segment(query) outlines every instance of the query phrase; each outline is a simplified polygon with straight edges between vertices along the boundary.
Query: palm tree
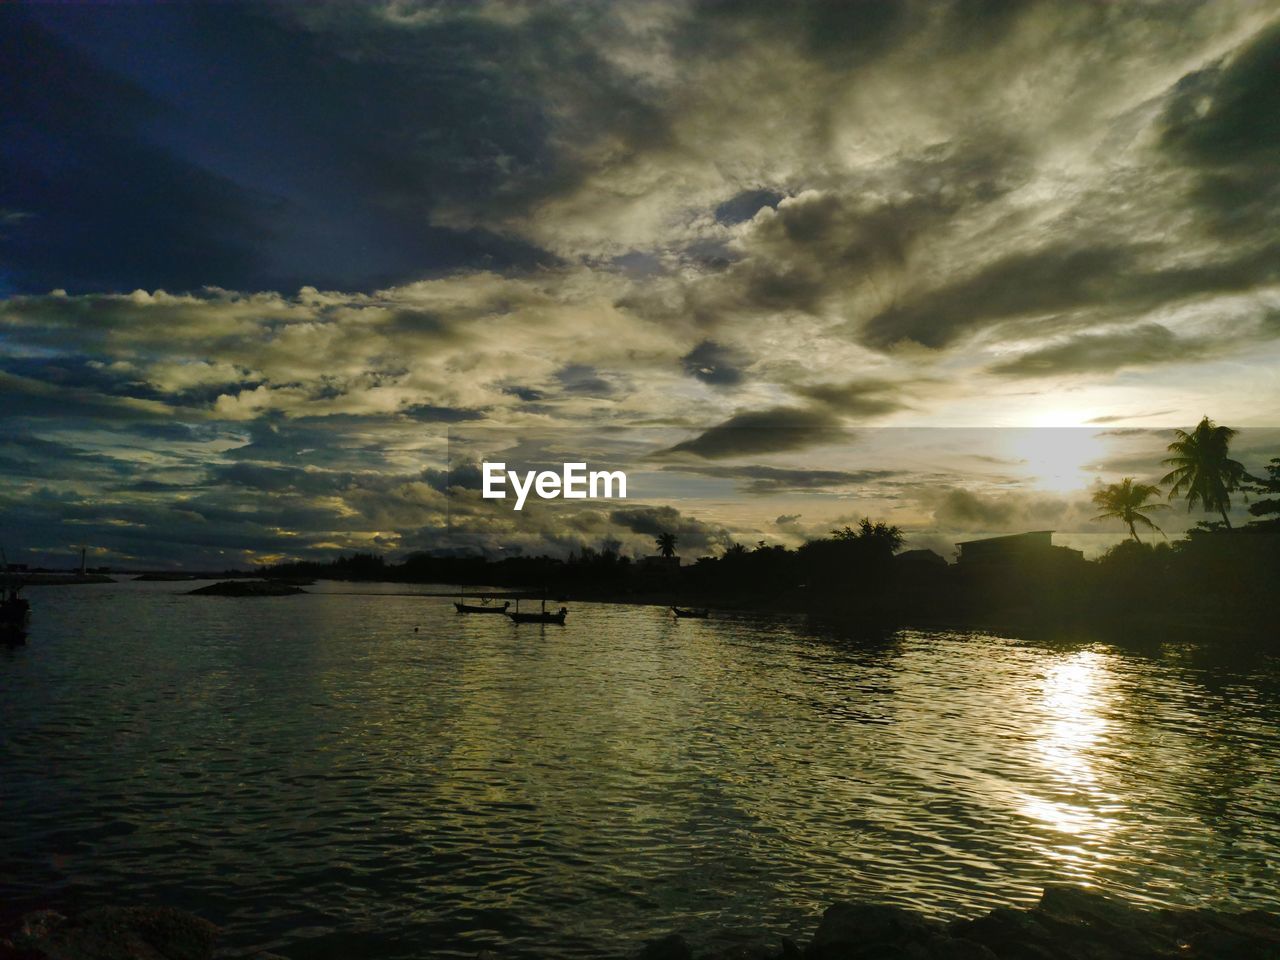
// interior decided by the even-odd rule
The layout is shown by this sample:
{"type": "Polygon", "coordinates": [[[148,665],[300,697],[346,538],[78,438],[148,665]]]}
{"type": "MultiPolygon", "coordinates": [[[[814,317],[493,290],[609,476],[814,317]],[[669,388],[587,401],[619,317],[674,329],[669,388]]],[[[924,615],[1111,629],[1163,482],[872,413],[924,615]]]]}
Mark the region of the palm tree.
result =
{"type": "Polygon", "coordinates": [[[662,557],[671,559],[675,554],[675,550],[678,538],[674,534],[667,532],[663,532],[654,539],[662,557]]]}
{"type": "Polygon", "coordinates": [[[1142,510],[1166,509],[1168,504],[1147,502],[1153,497],[1160,494],[1159,486],[1134,482],[1133,478],[1126,477],[1120,483],[1112,484],[1094,493],[1092,499],[1095,505],[1104,510],[1094,520],[1118,519],[1127,525],[1134,542],[1141,542],[1134,525],[1139,524],[1161,533],[1160,529],[1142,510]]]}
{"type": "Polygon", "coordinates": [[[1229,496],[1247,477],[1244,465],[1228,457],[1229,443],[1237,432],[1232,428],[1215,425],[1206,415],[1191,433],[1180,430],[1175,431],[1175,439],[1166,449],[1175,455],[1162,461],[1173,468],[1160,482],[1170,484],[1169,498],[1184,494],[1190,511],[1198,502],[1204,511],[1219,511],[1227,528],[1232,528],[1227,513],[1231,505],[1229,496]]]}

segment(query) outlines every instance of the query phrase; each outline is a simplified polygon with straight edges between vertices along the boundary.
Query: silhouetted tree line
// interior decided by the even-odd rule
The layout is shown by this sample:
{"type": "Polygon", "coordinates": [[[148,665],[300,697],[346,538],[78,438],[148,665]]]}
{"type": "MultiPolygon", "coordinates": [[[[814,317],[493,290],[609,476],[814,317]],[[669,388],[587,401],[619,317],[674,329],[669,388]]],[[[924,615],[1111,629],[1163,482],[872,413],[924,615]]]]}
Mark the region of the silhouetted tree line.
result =
{"type": "Polygon", "coordinates": [[[717,557],[703,557],[681,566],[676,558],[677,536],[664,532],[654,539],[659,555],[636,562],[621,554],[617,541],[576,551],[566,560],[542,556],[516,556],[500,559],[414,554],[399,565],[367,552],[345,555],[327,563],[290,563],[270,568],[270,576],[447,583],[541,590],[563,599],[635,600],[686,605],[747,607],[804,612],[878,630],[900,626],[968,626],[1032,634],[1139,639],[1211,638],[1226,633],[1269,640],[1276,634],[1275,599],[1280,578],[1280,458],[1271,459],[1264,477],[1253,477],[1227,455],[1234,431],[1204,418],[1193,432],[1178,431],[1169,447],[1168,496],[1221,517],[1221,521],[1203,522],[1177,542],[1142,542],[1136,528],[1161,532],[1148,514],[1167,505],[1155,501],[1161,487],[1127,478],[1098,491],[1093,500],[1104,510],[1098,518],[1119,520],[1131,536],[1091,563],[1074,551],[1053,547],[996,562],[948,563],[927,551],[900,552],[905,540],[898,527],[866,518],[794,549],[762,542],[750,547],[735,543],[717,557]],[[1227,514],[1235,491],[1253,496],[1249,512],[1260,519],[1233,530],[1227,514]]]}

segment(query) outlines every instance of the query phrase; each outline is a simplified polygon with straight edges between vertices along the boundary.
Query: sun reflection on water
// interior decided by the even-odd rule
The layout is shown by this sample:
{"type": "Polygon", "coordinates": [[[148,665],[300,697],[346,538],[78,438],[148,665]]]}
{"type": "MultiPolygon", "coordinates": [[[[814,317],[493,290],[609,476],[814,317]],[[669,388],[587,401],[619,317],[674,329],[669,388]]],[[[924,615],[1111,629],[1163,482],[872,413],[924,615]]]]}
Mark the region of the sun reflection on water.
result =
{"type": "Polygon", "coordinates": [[[1052,795],[1022,794],[1020,812],[1052,830],[1096,843],[1118,828],[1118,821],[1112,815],[1114,804],[1101,785],[1095,758],[1096,752],[1105,745],[1111,725],[1105,710],[1112,696],[1114,680],[1108,672],[1105,656],[1085,649],[1053,663],[1041,681],[1038,707],[1043,716],[1033,753],[1046,776],[1042,782],[1052,795]]]}

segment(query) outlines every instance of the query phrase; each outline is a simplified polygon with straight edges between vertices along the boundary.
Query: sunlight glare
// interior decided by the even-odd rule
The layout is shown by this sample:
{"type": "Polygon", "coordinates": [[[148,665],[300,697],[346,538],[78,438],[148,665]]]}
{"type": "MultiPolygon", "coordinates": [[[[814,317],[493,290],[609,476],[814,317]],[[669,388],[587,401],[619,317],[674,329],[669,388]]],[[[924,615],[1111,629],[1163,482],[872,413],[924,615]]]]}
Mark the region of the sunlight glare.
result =
{"type": "Polygon", "coordinates": [[[1097,430],[1088,428],[1034,428],[1009,432],[1008,451],[1011,458],[1018,460],[1027,477],[1037,488],[1057,493],[1064,493],[1088,488],[1096,476],[1098,463],[1105,452],[1105,444],[1097,430]]]}

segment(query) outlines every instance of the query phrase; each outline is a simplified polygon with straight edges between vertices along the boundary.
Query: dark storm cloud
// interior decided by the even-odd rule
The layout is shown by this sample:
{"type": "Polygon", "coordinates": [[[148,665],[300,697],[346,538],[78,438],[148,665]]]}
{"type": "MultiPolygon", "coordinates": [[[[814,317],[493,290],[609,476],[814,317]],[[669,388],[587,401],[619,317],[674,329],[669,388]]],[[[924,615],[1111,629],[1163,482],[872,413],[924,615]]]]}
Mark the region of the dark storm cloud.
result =
{"type": "Polygon", "coordinates": [[[1213,166],[1274,160],[1280,147],[1280,117],[1274,107],[1280,94],[1280,24],[1275,24],[1255,36],[1242,49],[1209,68],[1189,74],[1180,81],[1163,114],[1163,140],[1166,147],[1195,163],[1213,166]]]}
{"type": "Polygon", "coordinates": [[[151,493],[172,493],[196,489],[199,484],[185,484],[155,480],[141,480],[125,484],[112,488],[116,492],[151,493]]]}
{"type": "Polygon", "coordinates": [[[1193,163],[1209,166],[1253,164],[1262,161],[1273,161],[1280,146],[1280,116],[1276,116],[1276,99],[1280,92],[1280,24],[1272,24],[1235,52],[1207,68],[1187,75],[1177,85],[1161,117],[1165,147],[1193,163]]]}
{"type": "Polygon", "coordinates": [[[210,424],[193,424],[176,421],[169,421],[161,423],[139,423],[128,426],[128,430],[142,437],[173,442],[200,442],[216,439],[221,433],[219,426],[210,424]]]}
{"type": "Polygon", "coordinates": [[[1163,112],[1163,143],[1171,155],[1198,171],[1198,181],[1192,196],[1208,216],[1208,223],[1220,234],[1229,238],[1243,231],[1262,233],[1272,230],[1280,207],[1280,179],[1276,173],[1280,160],[1280,114],[1275,105],[1280,99],[1280,23],[1260,33],[1237,54],[1182,79],[1163,112]]]}
{"type": "Polygon", "coordinates": [[[1170,415],[1173,411],[1167,410],[1157,411],[1144,413],[1128,414],[1104,415],[1092,418],[1086,421],[1087,424],[1093,424],[1102,425],[1127,420],[1166,416],[1170,415]]]}
{"type": "Polygon", "coordinates": [[[112,456],[87,450],[69,443],[46,439],[11,424],[7,435],[0,438],[0,475],[17,478],[74,480],[115,478],[132,470],[130,462],[112,456]]]}
{"type": "Polygon", "coordinates": [[[545,395],[539,390],[529,387],[510,385],[502,388],[503,392],[515,397],[523,401],[531,403],[543,400],[545,395]]]}
{"type": "Polygon", "coordinates": [[[55,287],[98,289],[161,283],[192,288],[218,279],[233,282],[250,276],[269,228],[254,209],[258,199],[250,192],[148,140],[144,133],[163,105],[137,85],[97,64],[80,50],[35,22],[35,15],[14,5],[0,7],[0,87],[7,91],[3,107],[5,137],[0,159],[0,207],[22,212],[24,218],[0,235],[6,277],[0,277],[9,288],[47,290],[55,287]]]}
{"type": "Polygon", "coordinates": [[[504,30],[474,23],[450,24],[406,38],[384,37],[386,48],[364,44],[367,38],[304,29],[291,18],[235,4],[35,10],[4,8],[4,55],[7,124],[0,207],[29,215],[1,237],[13,287],[26,290],[233,287],[295,288],[305,283],[363,289],[464,266],[527,266],[555,259],[519,240],[476,228],[455,229],[432,224],[432,212],[440,201],[486,204],[517,179],[527,192],[557,167],[539,102],[517,87],[514,78],[485,67],[505,41],[504,30]],[[176,52],[161,63],[147,53],[162,44],[176,52]]]}
{"type": "Polygon", "coordinates": [[[427,404],[412,404],[401,409],[402,415],[421,422],[430,422],[453,423],[484,419],[486,415],[483,411],[427,404]]]}
{"type": "Polygon", "coordinates": [[[295,467],[272,466],[248,462],[240,462],[215,467],[209,470],[208,483],[217,486],[221,485],[239,487],[274,494],[289,492],[310,496],[323,496],[336,494],[356,486],[384,489],[397,482],[396,478],[380,474],[363,475],[345,471],[306,469],[295,467]]]}
{"type": "Polygon", "coordinates": [[[679,549],[687,551],[699,551],[730,544],[733,540],[726,528],[714,526],[684,515],[675,508],[667,506],[657,507],[638,507],[613,510],[607,516],[611,524],[637,534],[654,537],[662,533],[676,534],[679,549]]]}
{"type": "Polygon", "coordinates": [[[852,381],[843,384],[835,383],[812,384],[795,388],[795,392],[803,397],[826,405],[836,410],[853,416],[872,417],[907,409],[908,405],[895,394],[902,390],[902,385],[874,379],[852,381]]]}
{"type": "Polygon", "coordinates": [[[1197,264],[1149,268],[1142,263],[1155,252],[1138,246],[1052,246],[1028,253],[1018,252],[998,260],[969,277],[928,292],[876,315],[859,331],[860,340],[881,350],[907,340],[932,348],[943,348],[978,330],[1008,320],[1095,308],[1105,315],[1123,309],[1138,311],[1200,295],[1250,290],[1280,278],[1280,245],[1273,244],[1197,264]]]}
{"type": "Polygon", "coordinates": [[[972,276],[919,296],[874,316],[861,331],[861,339],[870,346],[886,348],[906,339],[933,348],[945,346],[979,326],[1012,317],[1071,309],[1107,297],[1099,281],[1116,278],[1132,267],[1134,252],[1123,248],[1055,246],[1032,252],[1018,252],[996,261],[972,276]]]}
{"type": "Polygon", "coordinates": [[[738,481],[743,492],[754,495],[770,495],[780,493],[809,492],[828,492],[862,486],[902,475],[901,471],[885,470],[871,470],[849,471],[781,468],[759,465],[729,466],[668,465],[664,470],[682,473],[689,473],[738,481]]]}
{"type": "Polygon", "coordinates": [[[128,374],[111,369],[109,365],[88,357],[71,355],[51,357],[0,357],[0,370],[10,374],[58,387],[87,390],[113,396],[155,400],[164,399],[164,394],[151,385],[128,374]]]}
{"type": "Polygon", "coordinates": [[[171,412],[164,406],[130,397],[111,396],[87,388],[56,386],[32,379],[15,377],[0,370],[0,395],[3,399],[3,412],[6,417],[16,418],[20,417],[50,420],[86,419],[116,424],[133,420],[157,420],[169,417],[171,412]]]}
{"type": "Polygon", "coordinates": [[[943,528],[986,532],[1033,527],[1047,528],[1068,520],[1075,521],[1081,519],[1070,501],[1057,497],[1019,492],[989,495],[961,488],[953,488],[932,493],[929,498],[932,502],[934,522],[943,528]]]}
{"type": "Polygon", "coordinates": [[[1211,340],[1178,336],[1161,324],[1149,323],[1129,330],[1100,334],[1084,334],[1073,337],[1064,342],[1026,353],[1014,359],[991,366],[990,371],[1002,376],[1029,378],[1081,373],[1109,373],[1125,367],[1201,359],[1218,351],[1220,347],[1211,340]]]}
{"type": "Polygon", "coordinates": [[[289,419],[273,415],[266,415],[244,425],[248,442],[225,451],[222,456],[229,460],[303,467],[309,465],[334,470],[392,470],[391,450],[379,429],[394,425],[395,419],[338,415],[323,417],[289,419]]]}
{"type": "Polygon", "coordinates": [[[716,386],[732,386],[741,383],[744,378],[743,368],[752,361],[741,351],[716,342],[712,340],[704,340],[681,359],[685,372],[705,383],[716,386]]]}
{"type": "Polygon", "coordinates": [[[473,461],[453,465],[450,469],[427,468],[422,474],[423,480],[434,489],[443,493],[453,489],[461,489],[477,491],[482,489],[483,479],[481,467],[473,461]]]}
{"type": "Polygon", "coordinates": [[[875,276],[900,270],[934,231],[945,231],[964,213],[991,204],[1025,181],[1029,173],[1023,146],[1009,137],[993,134],[985,143],[962,140],[933,146],[897,159],[891,166],[860,183],[841,184],[835,189],[805,192],[785,200],[751,224],[738,261],[725,272],[725,284],[700,309],[711,314],[731,306],[763,311],[794,310],[814,313],[833,295],[874,281],[875,276]],[[878,199],[887,192],[893,199],[878,199]]]}
{"type": "Polygon", "coordinates": [[[692,438],[673,446],[663,453],[687,453],[710,459],[793,450],[847,438],[840,417],[824,409],[780,406],[763,410],[740,413],[692,438]]]}
{"type": "Polygon", "coordinates": [[[555,375],[565,393],[594,397],[608,397],[615,392],[615,385],[600,375],[593,366],[584,364],[571,364],[560,369],[555,375]]]}
{"type": "Polygon", "coordinates": [[[246,551],[293,553],[334,536],[333,531],[342,529],[345,523],[336,511],[301,507],[289,501],[269,505],[256,498],[239,500],[218,493],[177,500],[130,502],[46,488],[35,495],[16,502],[0,494],[0,512],[23,536],[23,545],[49,556],[65,549],[67,543],[89,543],[116,562],[140,558],[150,563],[182,563],[216,569],[242,563],[246,551]]]}
{"type": "Polygon", "coordinates": [[[130,364],[118,365],[107,360],[79,355],[63,355],[51,357],[0,357],[0,371],[61,388],[91,392],[108,396],[158,401],[177,406],[207,406],[223,393],[255,388],[261,381],[242,377],[181,389],[166,389],[139,376],[130,364]]]}
{"type": "Polygon", "coordinates": [[[909,5],[904,3],[851,3],[844,0],[798,0],[794,3],[780,4],[767,0],[743,0],[733,3],[702,0],[691,7],[696,14],[686,26],[683,37],[690,50],[713,56],[730,52],[735,43],[747,37],[772,34],[790,36],[804,54],[834,70],[850,70],[867,64],[890,49],[909,23],[909,5]]]}

